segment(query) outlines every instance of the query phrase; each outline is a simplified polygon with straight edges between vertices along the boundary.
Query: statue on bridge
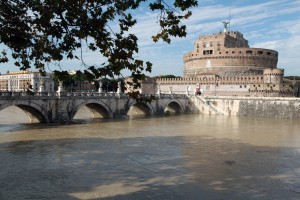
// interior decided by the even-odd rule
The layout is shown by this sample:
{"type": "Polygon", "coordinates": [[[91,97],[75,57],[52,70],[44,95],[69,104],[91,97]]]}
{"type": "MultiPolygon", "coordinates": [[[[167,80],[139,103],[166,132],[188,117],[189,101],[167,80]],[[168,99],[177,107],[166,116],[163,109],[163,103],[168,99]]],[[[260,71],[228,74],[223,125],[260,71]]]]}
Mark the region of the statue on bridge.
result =
{"type": "Polygon", "coordinates": [[[63,81],[60,81],[59,79],[59,84],[57,92],[59,93],[64,92],[63,81]]]}
{"type": "Polygon", "coordinates": [[[41,79],[40,80],[39,92],[42,92],[40,93],[45,92],[45,82],[43,78],[41,79]]]}
{"type": "Polygon", "coordinates": [[[97,80],[99,84],[98,93],[103,93],[102,86],[103,84],[101,79],[97,79],[97,80]]]}
{"type": "Polygon", "coordinates": [[[118,83],[117,94],[121,94],[122,93],[121,82],[120,80],[118,83]]]}

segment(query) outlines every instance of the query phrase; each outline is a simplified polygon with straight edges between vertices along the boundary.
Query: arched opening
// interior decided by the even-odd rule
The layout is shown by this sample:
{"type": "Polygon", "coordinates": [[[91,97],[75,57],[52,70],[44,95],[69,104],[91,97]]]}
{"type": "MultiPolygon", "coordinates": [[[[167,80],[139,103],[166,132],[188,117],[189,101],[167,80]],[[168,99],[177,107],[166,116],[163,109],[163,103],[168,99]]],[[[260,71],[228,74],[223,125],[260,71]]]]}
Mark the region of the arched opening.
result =
{"type": "Polygon", "coordinates": [[[79,107],[79,108],[76,112],[73,118],[74,119],[84,119],[95,118],[93,119],[100,118],[105,119],[109,118],[109,113],[107,109],[103,106],[101,104],[93,103],[90,103],[83,105],[79,107]]]}
{"type": "Polygon", "coordinates": [[[24,105],[15,105],[24,111],[27,115],[29,118],[31,123],[38,122],[42,123],[46,123],[46,121],[43,115],[36,109],[30,106],[24,105]]]}
{"type": "Polygon", "coordinates": [[[3,125],[3,123],[8,124],[13,124],[32,123],[45,123],[47,122],[42,113],[35,108],[27,105],[17,104],[19,105],[16,105],[10,106],[0,110],[0,120],[3,125]]]}
{"type": "Polygon", "coordinates": [[[164,114],[167,115],[171,115],[178,114],[182,113],[182,109],[179,103],[177,102],[176,102],[172,101],[174,102],[170,102],[164,110],[164,114]]]}
{"type": "Polygon", "coordinates": [[[136,103],[132,105],[128,111],[127,114],[130,118],[138,117],[149,116],[152,114],[151,109],[147,104],[143,103],[136,103]]]}

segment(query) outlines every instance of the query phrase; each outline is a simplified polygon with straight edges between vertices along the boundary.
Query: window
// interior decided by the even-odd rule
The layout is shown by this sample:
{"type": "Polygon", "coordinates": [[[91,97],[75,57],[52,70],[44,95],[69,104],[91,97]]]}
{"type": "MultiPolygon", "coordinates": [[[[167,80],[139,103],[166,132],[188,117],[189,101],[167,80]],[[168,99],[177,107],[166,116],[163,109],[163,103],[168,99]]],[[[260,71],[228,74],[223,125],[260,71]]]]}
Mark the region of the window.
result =
{"type": "Polygon", "coordinates": [[[213,54],[213,50],[203,50],[203,55],[209,55],[213,54]]]}
{"type": "Polygon", "coordinates": [[[246,54],[252,54],[254,52],[250,50],[248,50],[247,49],[246,54]]]}
{"type": "Polygon", "coordinates": [[[256,52],[260,55],[262,55],[264,53],[261,51],[256,52]]]}

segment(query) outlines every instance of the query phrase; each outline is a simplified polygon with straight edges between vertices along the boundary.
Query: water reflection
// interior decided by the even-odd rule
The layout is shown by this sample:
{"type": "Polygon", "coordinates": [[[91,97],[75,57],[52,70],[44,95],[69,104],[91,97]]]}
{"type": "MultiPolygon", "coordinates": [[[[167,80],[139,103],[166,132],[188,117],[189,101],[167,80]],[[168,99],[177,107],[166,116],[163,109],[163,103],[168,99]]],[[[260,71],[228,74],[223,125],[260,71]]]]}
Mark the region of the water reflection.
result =
{"type": "Polygon", "coordinates": [[[7,132],[0,131],[0,199],[102,199],[106,200],[117,199],[278,199],[300,199],[300,139],[299,135],[300,125],[299,120],[233,117],[194,115],[178,116],[129,120],[120,120],[92,121],[87,123],[63,125],[29,125],[19,124],[21,128],[7,132]]]}
{"type": "Polygon", "coordinates": [[[29,122],[29,118],[25,113],[24,111],[23,111],[19,108],[15,106],[10,106],[12,107],[8,107],[2,110],[0,110],[0,124],[16,124],[27,123],[29,122]]]}

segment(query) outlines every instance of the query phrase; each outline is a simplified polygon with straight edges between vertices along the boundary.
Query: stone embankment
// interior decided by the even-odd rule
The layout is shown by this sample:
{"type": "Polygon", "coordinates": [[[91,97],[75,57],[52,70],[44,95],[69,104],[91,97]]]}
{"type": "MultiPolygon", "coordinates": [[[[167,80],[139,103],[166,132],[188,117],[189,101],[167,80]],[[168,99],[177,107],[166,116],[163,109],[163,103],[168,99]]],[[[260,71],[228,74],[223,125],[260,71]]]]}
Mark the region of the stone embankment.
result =
{"type": "Polygon", "coordinates": [[[300,118],[300,98],[296,98],[262,97],[240,97],[204,96],[192,96],[191,100],[200,113],[207,114],[211,114],[226,115],[230,116],[234,115],[245,116],[270,117],[277,118],[300,118]]]}

